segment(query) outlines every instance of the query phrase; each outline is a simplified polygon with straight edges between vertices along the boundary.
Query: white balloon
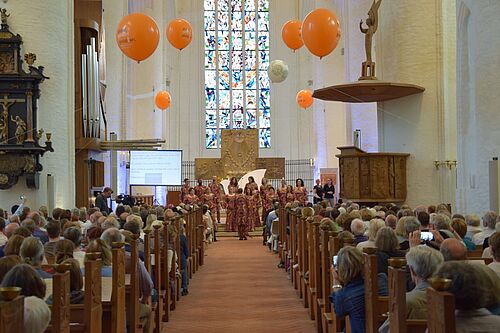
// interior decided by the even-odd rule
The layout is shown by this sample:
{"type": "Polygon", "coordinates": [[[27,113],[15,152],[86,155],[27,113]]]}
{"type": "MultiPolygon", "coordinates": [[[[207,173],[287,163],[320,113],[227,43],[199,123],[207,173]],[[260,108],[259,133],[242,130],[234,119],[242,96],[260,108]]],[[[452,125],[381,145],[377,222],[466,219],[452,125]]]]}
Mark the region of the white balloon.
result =
{"type": "Polygon", "coordinates": [[[280,60],[272,60],[268,68],[268,75],[270,80],[274,83],[278,83],[282,82],[287,78],[288,74],[289,71],[288,66],[284,61],[280,60]]]}

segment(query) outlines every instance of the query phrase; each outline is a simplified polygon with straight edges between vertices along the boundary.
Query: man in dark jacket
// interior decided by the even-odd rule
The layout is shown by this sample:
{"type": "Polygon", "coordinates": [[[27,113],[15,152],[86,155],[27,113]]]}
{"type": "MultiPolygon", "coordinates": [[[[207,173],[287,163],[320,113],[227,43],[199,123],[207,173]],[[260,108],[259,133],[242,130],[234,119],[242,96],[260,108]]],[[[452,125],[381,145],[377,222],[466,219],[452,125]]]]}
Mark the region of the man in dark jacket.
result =
{"type": "Polygon", "coordinates": [[[110,209],[108,205],[108,198],[110,198],[113,191],[110,187],[105,187],[102,193],[97,196],[95,200],[95,207],[99,208],[101,212],[107,214],[105,215],[109,215],[110,211],[110,209]]]}

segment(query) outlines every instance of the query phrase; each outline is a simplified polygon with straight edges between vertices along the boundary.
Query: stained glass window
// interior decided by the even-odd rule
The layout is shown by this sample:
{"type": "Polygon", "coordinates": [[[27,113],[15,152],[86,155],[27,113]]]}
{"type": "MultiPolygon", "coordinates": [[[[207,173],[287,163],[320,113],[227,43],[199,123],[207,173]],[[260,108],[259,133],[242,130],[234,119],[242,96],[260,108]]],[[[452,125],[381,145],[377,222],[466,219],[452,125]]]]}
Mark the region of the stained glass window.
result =
{"type": "Polygon", "coordinates": [[[204,0],[205,77],[205,100],[206,148],[220,148],[220,129],[236,129],[255,128],[259,129],[259,140],[261,148],[270,148],[271,142],[270,84],[266,71],[269,65],[269,0],[204,0]]]}

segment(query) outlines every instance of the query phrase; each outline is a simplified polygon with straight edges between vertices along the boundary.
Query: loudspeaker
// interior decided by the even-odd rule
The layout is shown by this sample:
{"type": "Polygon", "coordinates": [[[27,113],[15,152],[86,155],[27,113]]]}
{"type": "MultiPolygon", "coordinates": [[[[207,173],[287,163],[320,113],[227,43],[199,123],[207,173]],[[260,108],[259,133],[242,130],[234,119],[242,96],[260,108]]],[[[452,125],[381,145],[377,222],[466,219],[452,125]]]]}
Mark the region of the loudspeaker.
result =
{"type": "Polygon", "coordinates": [[[53,210],[55,207],[55,181],[54,176],[50,175],[52,174],[47,174],[47,206],[49,213],[50,214],[53,210]]]}
{"type": "Polygon", "coordinates": [[[499,164],[498,157],[494,157],[489,163],[489,190],[490,206],[490,210],[493,211],[498,212],[500,205],[500,200],[499,191],[500,185],[499,164]]]}

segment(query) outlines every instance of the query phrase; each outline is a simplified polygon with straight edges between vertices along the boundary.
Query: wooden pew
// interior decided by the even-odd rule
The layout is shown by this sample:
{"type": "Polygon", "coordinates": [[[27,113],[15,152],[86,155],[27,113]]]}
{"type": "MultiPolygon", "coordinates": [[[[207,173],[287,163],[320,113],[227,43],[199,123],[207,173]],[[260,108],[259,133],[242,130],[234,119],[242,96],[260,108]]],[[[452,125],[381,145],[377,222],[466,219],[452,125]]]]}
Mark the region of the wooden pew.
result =
{"type": "Polygon", "coordinates": [[[366,332],[370,333],[374,333],[378,332],[378,328],[385,320],[384,316],[388,310],[388,297],[384,296],[378,296],[378,287],[377,264],[376,248],[363,248],[365,262],[364,275],[365,290],[366,322],[366,332]]]}
{"type": "Polygon", "coordinates": [[[299,258],[298,257],[299,268],[300,295],[302,295],[303,303],[305,308],[309,308],[309,281],[306,277],[305,274],[308,268],[308,242],[307,238],[308,232],[308,225],[305,220],[302,216],[298,216],[297,221],[299,230],[298,234],[299,238],[298,246],[299,258]]]}
{"type": "Polygon", "coordinates": [[[196,241],[196,250],[195,248],[197,261],[196,262],[196,270],[200,270],[198,269],[203,265],[204,257],[204,242],[205,238],[204,233],[204,227],[205,229],[202,219],[198,219],[198,211],[197,209],[194,213],[195,219],[196,225],[195,223],[196,241]]]}
{"type": "MultiPolygon", "coordinates": [[[[177,266],[180,272],[181,268],[181,263],[180,242],[180,220],[181,216],[179,216],[174,219],[174,224],[178,233],[177,237],[176,238],[175,245],[174,247],[177,255],[176,258],[176,268],[177,266]]],[[[177,276],[175,270],[174,274],[175,282],[176,280],[175,298],[177,302],[180,301],[180,291],[182,282],[182,278],[181,275],[177,276]]]]}
{"type": "Polygon", "coordinates": [[[428,332],[431,333],[452,332],[456,332],[455,319],[455,306],[454,295],[446,291],[452,280],[438,278],[440,279],[430,279],[431,287],[427,288],[427,292],[428,322],[428,332]]]}
{"type": "Polygon", "coordinates": [[[426,331],[427,327],[427,320],[421,320],[407,319],[406,300],[406,260],[401,258],[391,258],[389,261],[388,275],[389,295],[389,316],[390,324],[389,326],[390,332],[409,333],[421,333],[426,331]]]}
{"type": "Polygon", "coordinates": [[[0,302],[0,332],[11,332],[11,333],[24,331],[24,296],[20,295],[20,289],[16,292],[11,290],[11,288],[0,288],[0,295],[2,296],[2,300],[0,302]]]}
{"type": "Polygon", "coordinates": [[[299,278],[300,272],[298,260],[299,255],[298,250],[299,246],[298,245],[299,239],[298,235],[299,231],[297,220],[297,213],[289,208],[288,213],[290,224],[290,259],[291,281],[295,290],[297,290],[299,294],[299,297],[302,297],[300,286],[300,282],[299,278]]]}
{"type": "Polygon", "coordinates": [[[70,265],[62,264],[60,265],[54,265],[56,272],[53,276],[53,289],[52,298],[53,302],[51,308],[51,318],[50,331],[56,333],[70,333],[70,313],[69,309],[70,305],[70,265]]]}
{"type": "Polygon", "coordinates": [[[102,303],[102,282],[101,269],[102,263],[100,258],[102,254],[98,253],[90,253],[86,253],[85,272],[85,277],[84,286],[85,290],[84,301],[84,331],[90,333],[100,333],[102,330],[102,316],[103,312],[102,303]]]}
{"type": "Polygon", "coordinates": [[[286,215],[285,208],[280,206],[278,210],[278,252],[280,260],[280,263],[286,264],[286,227],[287,223],[286,220],[287,216],[286,215]]]}
{"type": "Polygon", "coordinates": [[[144,230],[144,263],[147,271],[151,274],[151,231],[153,230],[144,230]]]}
{"type": "Polygon", "coordinates": [[[311,319],[316,321],[320,333],[321,331],[321,317],[318,318],[318,310],[320,311],[317,299],[320,298],[321,290],[320,260],[319,235],[319,222],[315,222],[312,217],[305,220],[308,224],[308,247],[309,279],[309,314],[311,319]]]}
{"type": "Polygon", "coordinates": [[[140,300],[139,282],[138,261],[139,263],[138,246],[138,241],[139,235],[132,235],[130,240],[131,256],[130,279],[131,283],[129,292],[127,293],[126,304],[128,324],[128,328],[127,332],[132,333],[137,333],[142,331],[144,326],[140,322],[140,305],[139,298],[140,300]]]}
{"type": "Polygon", "coordinates": [[[481,258],[483,253],[483,250],[481,246],[477,246],[475,250],[468,250],[467,253],[467,258],[481,258]]]}
{"type": "MultiPolygon", "coordinates": [[[[344,320],[344,317],[337,316],[332,305],[328,299],[328,306],[331,311],[326,311],[326,302],[325,305],[325,311],[323,315],[323,325],[325,333],[330,333],[339,332],[343,330],[344,324],[348,325],[348,320],[344,320]]],[[[338,232],[334,232],[329,234],[328,243],[328,259],[324,258],[323,260],[329,260],[329,264],[331,265],[333,261],[333,257],[337,255],[341,248],[341,241],[338,237],[338,232]]],[[[331,287],[333,284],[333,278],[328,269],[328,278],[325,277],[325,284],[328,283],[326,296],[330,296],[331,292],[333,291],[331,287]]]]}
{"type": "Polygon", "coordinates": [[[163,303],[163,314],[162,321],[167,323],[170,319],[170,314],[172,302],[172,294],[170,286],[170,275],[168,269],[168,244],[169,238],[168,221],[163,221],[163,241],[161,245],[162,260],[161,267],[161,289],[164,296],[163,303]]]}
{"type": "Polygon", "coordinates": [[[155,268],[154,275],[154,284],[157,291],[158,292],[157,303],[153,305],[154,313],[154,326],[155,324],[154,333],[161,333],[161,324],[163,316],[163,307],[164,291],[161,287],[162,283],[162,268],[161,270],[162,262],[161,257],[160,234],[161,225],[154,225],[154,259],[155,263],[154,268],[155,268]]]}
{"type": "Polygon", "coordinates": [[[125,277],[125,257],[124,242],[114,242],[112,245],[112,274],[113,278],[111,302],[111,333],[124,333],[126,325],[125,310],[125,298],[126,294],[125,277]]]}

